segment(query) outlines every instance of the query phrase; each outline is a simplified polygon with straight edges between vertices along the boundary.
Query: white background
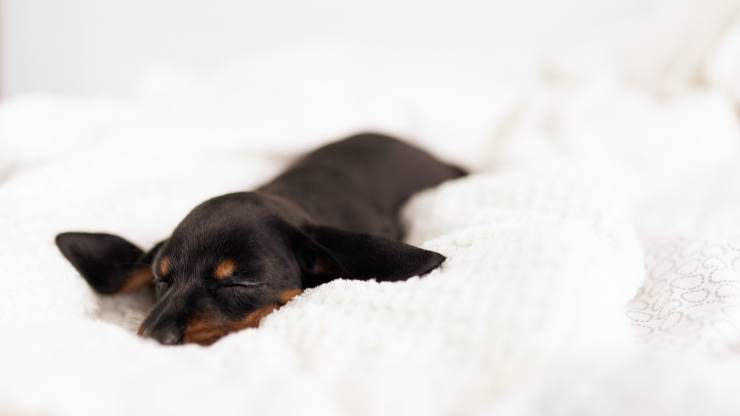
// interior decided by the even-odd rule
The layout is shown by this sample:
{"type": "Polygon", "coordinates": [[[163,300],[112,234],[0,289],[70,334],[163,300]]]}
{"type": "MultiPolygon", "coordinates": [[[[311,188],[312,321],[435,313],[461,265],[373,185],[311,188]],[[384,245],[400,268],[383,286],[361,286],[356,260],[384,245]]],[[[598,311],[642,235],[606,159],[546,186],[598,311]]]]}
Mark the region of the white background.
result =
{"type": "Polygon", "coordinates": [[[207,68],[265,49],[288,43],[310,40],[349,40],[385,42],[410,41],[483,44],[492,47],[537,47],[550,49],[578,37],[586,31],[643,11],[661,0],[461,0],[449,2],[379,0],[367,1],[326,0],[307,1],[181,0],[1,0],[0,94],[7,96],[39,91],[80,95],[118,95],[127,93],[150,68],[161,65],[207,68]]]}

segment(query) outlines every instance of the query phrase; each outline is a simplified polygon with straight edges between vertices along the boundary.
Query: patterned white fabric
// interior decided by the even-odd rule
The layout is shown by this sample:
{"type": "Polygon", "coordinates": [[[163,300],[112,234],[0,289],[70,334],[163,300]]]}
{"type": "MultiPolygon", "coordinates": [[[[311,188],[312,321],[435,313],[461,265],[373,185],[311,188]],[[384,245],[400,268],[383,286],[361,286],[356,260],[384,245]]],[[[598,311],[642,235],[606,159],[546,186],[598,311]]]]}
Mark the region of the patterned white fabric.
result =
{"type": "Polygon", "coordinates": [[[676,238],[663,243],[649,253],[646,259],[647,274],[645,283],[635,298],[629,303],[627,314],[636,330],[638,336],[651,344],[665,345],[687,349],[696,348],[721,356],[740,353],[740,245],[729,243],[694,239],[676,238]]]}

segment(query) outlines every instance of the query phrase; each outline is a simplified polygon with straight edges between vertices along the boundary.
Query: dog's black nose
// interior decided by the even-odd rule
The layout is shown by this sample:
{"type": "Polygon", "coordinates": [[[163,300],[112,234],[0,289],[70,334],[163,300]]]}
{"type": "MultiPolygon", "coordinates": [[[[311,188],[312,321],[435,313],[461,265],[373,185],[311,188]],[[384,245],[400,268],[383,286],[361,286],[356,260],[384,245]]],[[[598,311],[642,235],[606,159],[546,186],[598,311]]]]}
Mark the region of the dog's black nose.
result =
{"type": "Polygon", "coordinates": [[[175,330],[171,330],[167,329],[169,330],[157,331],[151,336],[155,339],[164,345],[176,345],[182,343],[182,336],[179,331],[175,330]]]}
{"type": "Polygon", "coordinates": [[[172,328],[163,328],[161,329],[156,329],[152,331],[147,329],[140,331],[140,335],[157,340],[160,343],[164,345],[174,345],[181,344],[183,339],[181,332],[176,329],[172,328]]]}

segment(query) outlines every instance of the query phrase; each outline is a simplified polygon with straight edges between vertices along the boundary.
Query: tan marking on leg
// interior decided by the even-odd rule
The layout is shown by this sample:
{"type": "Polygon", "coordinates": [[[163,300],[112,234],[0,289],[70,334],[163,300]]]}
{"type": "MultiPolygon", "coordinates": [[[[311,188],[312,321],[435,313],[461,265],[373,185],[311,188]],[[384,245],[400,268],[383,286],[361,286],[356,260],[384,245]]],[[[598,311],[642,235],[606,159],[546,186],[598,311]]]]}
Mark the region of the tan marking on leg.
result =
{"type": "Polygon", "coordinates": [[[218,263],[218,264],[214,270],[214,277],[219,280],[227,278],[231,276],[234,272],[236,268],[236,264],[230,259],[226,259],[218,263]]]}
{"type": "Polygon", "coordinates": [[[295,289],[291,290],[288,290],[281,292],[279,296],[279,300],[281,305],[285,305],[287,303],[293,298],[301,294],[304,291],[301,289],[295,289]]]}
{"type": "Polygon", "coordinates": [[[170,261],[169,257],[163,257],[160,261],[158,266],[158,270],[161,276],[166,276],[169,272],[170,265],[170,261]]]}
{"type": "Polygon", "coordinates": [[[154,277],[149,267],[144,267],[135,270],[128,275],[122,287],[118,291],[118,293],[126,293],[134,291],[148,284],[152,281],[154,277]]]}

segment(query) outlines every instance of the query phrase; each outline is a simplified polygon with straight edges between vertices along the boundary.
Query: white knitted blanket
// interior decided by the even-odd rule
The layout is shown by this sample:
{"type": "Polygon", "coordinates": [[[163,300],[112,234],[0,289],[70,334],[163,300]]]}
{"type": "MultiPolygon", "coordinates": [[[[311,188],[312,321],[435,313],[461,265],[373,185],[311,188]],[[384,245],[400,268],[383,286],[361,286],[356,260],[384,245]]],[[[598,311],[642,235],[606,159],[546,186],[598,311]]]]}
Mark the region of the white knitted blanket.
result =
{"type": "Polygon", "coordinates": [[[728,25],[736,3],[716,1],[719,18],[697,30],[690,45],[671,36],[642,52],[643,67],[636,69],[614,49],[609,63],[588,63],[575,56],[595,57],[593,52],[547,60],[498,53],[482,56],[475,48],[444,53],[404,49],[302,47],[258,57],[206,75],[164,72],[152,76],[131,98],[111,100],[27,96],[0,103],[0,414],[359,415],[415,414],[577,415],[740,414],[740,150],[740,22],[728,25]],[[96,297],[55,249],[52,236],[63,230],[100,230],[120,234],[145,247],[164,237],[194,205],[217,194],[250,188],[271,177],[296,155],[324,141],[367,127],[400,134],[444,158],[474,168],[473,175],[418,194],[403,211],[410,242],[446,254],[448,262],[427,276],[400,283],[335,281],[304,293],[264,320],[260,328],[236,333],[211,346],[163,347],[134,335],[150,301],[144,296],[96,297]]]}

